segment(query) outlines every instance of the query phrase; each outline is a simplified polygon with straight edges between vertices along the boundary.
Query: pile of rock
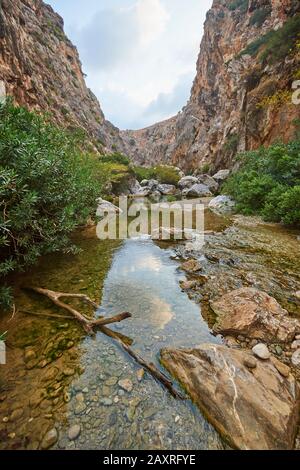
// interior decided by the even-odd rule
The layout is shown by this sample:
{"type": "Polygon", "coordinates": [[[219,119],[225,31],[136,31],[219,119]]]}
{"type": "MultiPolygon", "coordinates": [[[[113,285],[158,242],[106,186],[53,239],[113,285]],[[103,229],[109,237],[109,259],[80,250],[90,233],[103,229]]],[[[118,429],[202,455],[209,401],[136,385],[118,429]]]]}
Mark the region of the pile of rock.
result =
{"type": "MultiPolygon", "coordinates": [[[[297,381],[300,368],[300,322],[288,314],[273,297],[262,291],[252,288],[240,288],[224,295],[218,300],[210,302],[210,306],[216,316],[216,321],[213,329],[216,334],[221,334],[225,340],[225,345],[213,344],[205,344],[192,349],[166,349],[161,351],[162,363],[183,385],[195,402],[229,443],[234,447],[242,449],[292,449],[295,440],[300,402],[300,393],[297,381]]],[[[200,268],[196,260],[190,260],[181,266],[189,273],[200,268]]],[[[189,282],[187,289],[198,283],[198,279],[189,282]]]]}
{"type": "Polygon", "coordinates": [[[170,196],[179,194],[179,192],[176,186],[168,184],[160,184],[158,180],[153,179],[149,179],[151,180],[143,180],[140,187],[138,191],[134,193],[135,196],[144,197],[149,197],[149,196],[153,197],[170,196]]]}
{"type": "MultiPolygon", "coordinates": [[[[183,176],[179,181],[177,185],[161,184],[156,179],[144,180],[140,183],[142,184],[136,183],[131,189],[131,194],[142,197],[155,196],[172,196],[174,195],[188,198],[211,197],[218,192],[222,183],[230,176],[230,170],[222,170],[213,176],[203,174],[196,176],[183,176]]],[[[212,210],[216,210],[222,212],[224,207],[226,206],[225,212],[232,210],[234,205],[233,201],[225,196],[222,196],[216,203],[211,206],[212,210]]]]}

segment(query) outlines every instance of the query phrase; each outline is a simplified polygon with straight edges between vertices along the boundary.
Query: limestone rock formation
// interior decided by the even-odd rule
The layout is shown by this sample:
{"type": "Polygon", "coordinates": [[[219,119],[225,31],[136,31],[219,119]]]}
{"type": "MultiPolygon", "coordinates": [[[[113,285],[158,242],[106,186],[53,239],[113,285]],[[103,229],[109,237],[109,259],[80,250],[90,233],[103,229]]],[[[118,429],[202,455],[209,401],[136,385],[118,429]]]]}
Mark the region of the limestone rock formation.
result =
{"type": "Polygon", "coordinates": [[[179,380],[195,402],[214,426],[229,442],[233,447],[245,450],[284,450],[293,448],[296,433],[299,407],[299,390],[295,378],[289,373],[287,378],[281,375],[271,360],[265,361],[257,360],[256,367],[252,368],[253,358],[251,353],[238,350],[230,349],[225,346],[210,344],[204,344],[193,349],[166,349],[161,351],[162,362],[172,375],[179,380]],[[247,367],[245,363],[252,366],[247,367]]]}
{"type": "Polygon", "coordinates": [[[214,332],[226,335],[243,335],[249,338],[257,339],[266,342],[292,342],[300,328],[300,323],[296,320],[289,317],[288,312],[281,307],[276,300],[265,293],[253,288],[241,288],[225,295],[218,301],[211,302],[211,307],[217,316],[217,320],[214,326],[214,332]]]}
{"type": "Polygon", "coordinates": [[[148,164],[161,162],[175,164],[184,170],[197,169],[208,165],[212,168],[232,167],[233,156],[239,151],[254,149],[262,145],[268,145],[280,137],[287,141],[293,136],[295,129],[292,123],[295,118],[299,117],[299,106],[294,105],[291,98],[292,84],[296,79],[300,61],[299,48],[282,55],[277,54],[274,61],[263,62],[260,58],[260,54],[241,54],[247,46],[270,31],[280,28],[286,21],[300,12],[300,4],[298,0],[266,0],[262,1],[248,0],[236,2],[225,0],[214,0],[213,5],[207,15],[204,34],[197,64],[197,74],[193,85],[189,102],[176,117],[142,130],[133,132],[127,131],[122,134],[127,143],[128,152],[137,163],[148,164]]]}
{"type": "Polygon", "coordinates": [[[1,0],[0,7],[0,89],[5,90],[7,95],[13,96],[16,103],[20,105],[24,105],[30,109],[50,113],[55,122],[68,128],[82,128],[87,132],[91,145],[100,150],[108,150],[117,149],[124,151],[123,143],[120,137],[119,130],[106,120],[97,99],[87,87],[76,47],[71,42],[65,35],[63,19],[48,5],[41,0],[1,0]]]}

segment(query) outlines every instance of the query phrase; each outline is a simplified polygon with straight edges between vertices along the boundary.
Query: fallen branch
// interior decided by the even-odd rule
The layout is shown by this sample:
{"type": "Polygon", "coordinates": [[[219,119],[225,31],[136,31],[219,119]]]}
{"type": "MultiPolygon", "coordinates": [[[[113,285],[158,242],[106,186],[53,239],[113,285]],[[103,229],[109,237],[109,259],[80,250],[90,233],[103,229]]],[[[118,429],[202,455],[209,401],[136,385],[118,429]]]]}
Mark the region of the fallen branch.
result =
{"type": "Polygon", "coordinates": [[[121,341],[117,340],[120,345],[127,353],[156,379],[167,388],[174,398],[181,399],[182,401],[186,397],[174,387],[172,381],[170,381],[168,377],[164,374],[152,363],[148,363],[137,353],[129,346],[125,344],[121,341]]]}
{"type": "MultiPolygon", "coordinates": [[[[74,320],[74,316],[69,316],[57,314],[46,314],[28,311],[26,310],[21,310],[23,311],[19,311],[19,313],[27,315],[35,316],[46,319],[53,320],[59,319],[68,320],[74,320]]],[[[106,335],[114,339],[119,340],[126,344],[127,345],[131,345],[133,342],[133,340],[119,332],[116,332],[109,329],[104,326],[102,326],[98,329],[106,335]]]]}
{"type": "Polygon", "coordinates": [[[74,316],[82,325],[85,331],[90,335],[94,335],[95,333],[94,328],[100,327],[105,325],[123,321],[123,320],[131,317],[131,313],[125,312],[114,317],[109,318],[105,319],[93,320],[88,319],[74,308],[60,300],[62,298],[75,298],[80,299],[90,304],[95,308],[99,306],[85,295],[81,294],[71,294],[52,291],[48,289],[44,289],[35,287],[31,287],[27,289],[35,292],[45,296],[51,300],[55,305],[66,310],[74,316]]]}
{"type": "Polygon", "coordinates": [[[51,319],[66,319],[71,320],[75,319],[73,317],[64,315],[46,314],[34,312],[23,310],[18,311],[22,314],[41,317],[51,319]]]}
{"type": "Polygon", "coordinates": [[[89,335],[95,335],[95,329],[99,329],[106,335],[114,339],[124,351],[125,351],[140,365],[146,370],[165,387],[175,398],[184,399],[184,395],[177,390],[167,376],[160,371],[153,363],[148,363],[136,352],[132,349],[126,340],[126,337],[115,332],[106,327],[106,325],[122,321],[133,316],[129,313],[125,312],[109,318],[102,318],[95,320],[89,320],[74,308],[60,300],[62,298],[74,298],[81,299],[96,308],[98,308],[95,302],[94,302],[85,295],[77,294],[68,294],[35,287],[31,287],[27,289],[45,296],[51,300],[56,306],[66,310],[70,313],[78,320],[89,335]]]}

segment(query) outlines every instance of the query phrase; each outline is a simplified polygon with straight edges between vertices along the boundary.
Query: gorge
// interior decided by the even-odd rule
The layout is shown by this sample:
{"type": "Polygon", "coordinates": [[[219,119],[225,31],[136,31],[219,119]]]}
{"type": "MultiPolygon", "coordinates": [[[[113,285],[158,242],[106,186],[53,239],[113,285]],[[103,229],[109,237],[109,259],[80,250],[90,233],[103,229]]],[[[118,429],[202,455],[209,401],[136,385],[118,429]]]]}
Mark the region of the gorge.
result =
{"type": "MultiPolygon", "coordinates": [[[[7,347],[7,364],[0,365],[0,450],[155,450],[300,449],[299,419],[300,403],[300,265],[299,251],[300,193],[299,106],[292,101],[294,84],[300,80],[300,5],[298,0],[214,0],[207,16],[190,100],[178,115],[141,130],[120,130],[107,120],[96,97],[86,85],[79,54],[64,32],[64,20],[43,0],[0,0],[0,232],[0,298],[13,290],[13,301],[0,312],[0,339],[7,347]],[[201,232],[205,243],[200,246],[193,240],[176,239],[176,228],[159,226],[157,239],[142,231],[132,239],[99,239],[96,235],[96,209],[114,213],[120,224],[116,198],[121,195],[148,207],[163,203],[195,201],[203,206],[205,224],[201,232]],[[111,337],[100,331],[91,336],[60,305],[38,295],[38,288],[93,299],[93,309],[69,298],[71,308],[80,310],[87,322],[126,312],[126,322],[111,325],[111,337]],[[175,398],[119,345],[130,346],[137,356],[157,369],[180,392],[175,398]],[[246,166],[240,170],[237,156],[247,151],[246,166]],[[77,147],[69,137],[84,134],[77,147]],[[167,241],[160,234],[169,230],[167,241]]],[[[192,236],[199,235],[193,225],[192,236]]]]}

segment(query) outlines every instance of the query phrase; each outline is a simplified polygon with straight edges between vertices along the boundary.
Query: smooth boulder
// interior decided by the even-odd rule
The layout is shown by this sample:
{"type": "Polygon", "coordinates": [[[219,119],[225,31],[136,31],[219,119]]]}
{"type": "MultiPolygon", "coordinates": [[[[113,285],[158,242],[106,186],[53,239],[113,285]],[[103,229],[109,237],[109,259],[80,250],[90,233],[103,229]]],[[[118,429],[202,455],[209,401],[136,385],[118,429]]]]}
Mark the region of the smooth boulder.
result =
{"type": "Polygon", "coordinates": [[[193,185],[198,184],[199,181],[197,177],[189,176],[184,176],[178,183],[178,187],[181,189],[188,189],[192,187],[193,185]]]}
{"type": "Polygon", "coordinates": [[[122,213],[121,209],[110,202],[105,200],[101,198],[98,198],[97,201],[98,205],[97,212],[97,216],[102,217],[106,214],[122,213]]]}
{"type": "Polygon", "coordinates": [[[220,300],[210,302],[210,306],[218,318],[213,328],[214,332],[218,334],[234,336],[242,335],[252,339],[262,340],[266,343],[271,343],[278,342],[285,343],[293,341],[300,328],[300,323],[295,319],[290,318],[287,311],[282,308],[277,301],[266,293],[253,288],[241,288],[224,295],[220,300]]]}
{"type": "Polygon", "coordinates": [[[199,183],[206,185],[212,193],[216,193],[218,191],[219,185],[217,181],[212,177],[210,175],[204,174],[205,175],[201,175],[198,177],[199,183]]]}
{"type": "Polygon", "coordinates": [[[230,170],[226,169],[218,171],[216,174],[213,175],[214,180],[221,183],[222,182],[226,180],[230,175],[230,170]]]}
{"type": "Polygon", "coordinates": [[[209,204],[209,209],[214,212],[220,215],[223,215],[230,214],[235,211],[234,210],[236,205],[234,200],[228,196],[222,195],[220,195],[211,200],[209,204]]]}
{"type": "Polygon", "coordinates": [[[157,189],[161,194],[166,196],[171,195],[175,195],[176,193],[176,187],[173,185],[165,184],[161,184],[159,185],[158,185],[157,189]]]}
{"type": "Polygon", "coordinates": [[[228,348],[222,345],[204,344],[193,349],[166,349],[161,351],[162,363],[175,378],[181,383],[204,414],[226,440],[235,448],[246,450],[287,450],[293,448],[297,427],[299,407],[299,391],[296,380],[291,374],[286,379],[281,375],[271,361],[257,361],[256,368],[250,369],[244,365],[245,361],[252,360],[253,356],[248,352],[228,348]]]}
{"type": "Polygon", "coordinates": [[[208,197],[212,196],[212,194],[208,187],[205,185],[199,183],[194,185],[189,189],[184,190],[184,195],[188,197],[208,197]]]}

